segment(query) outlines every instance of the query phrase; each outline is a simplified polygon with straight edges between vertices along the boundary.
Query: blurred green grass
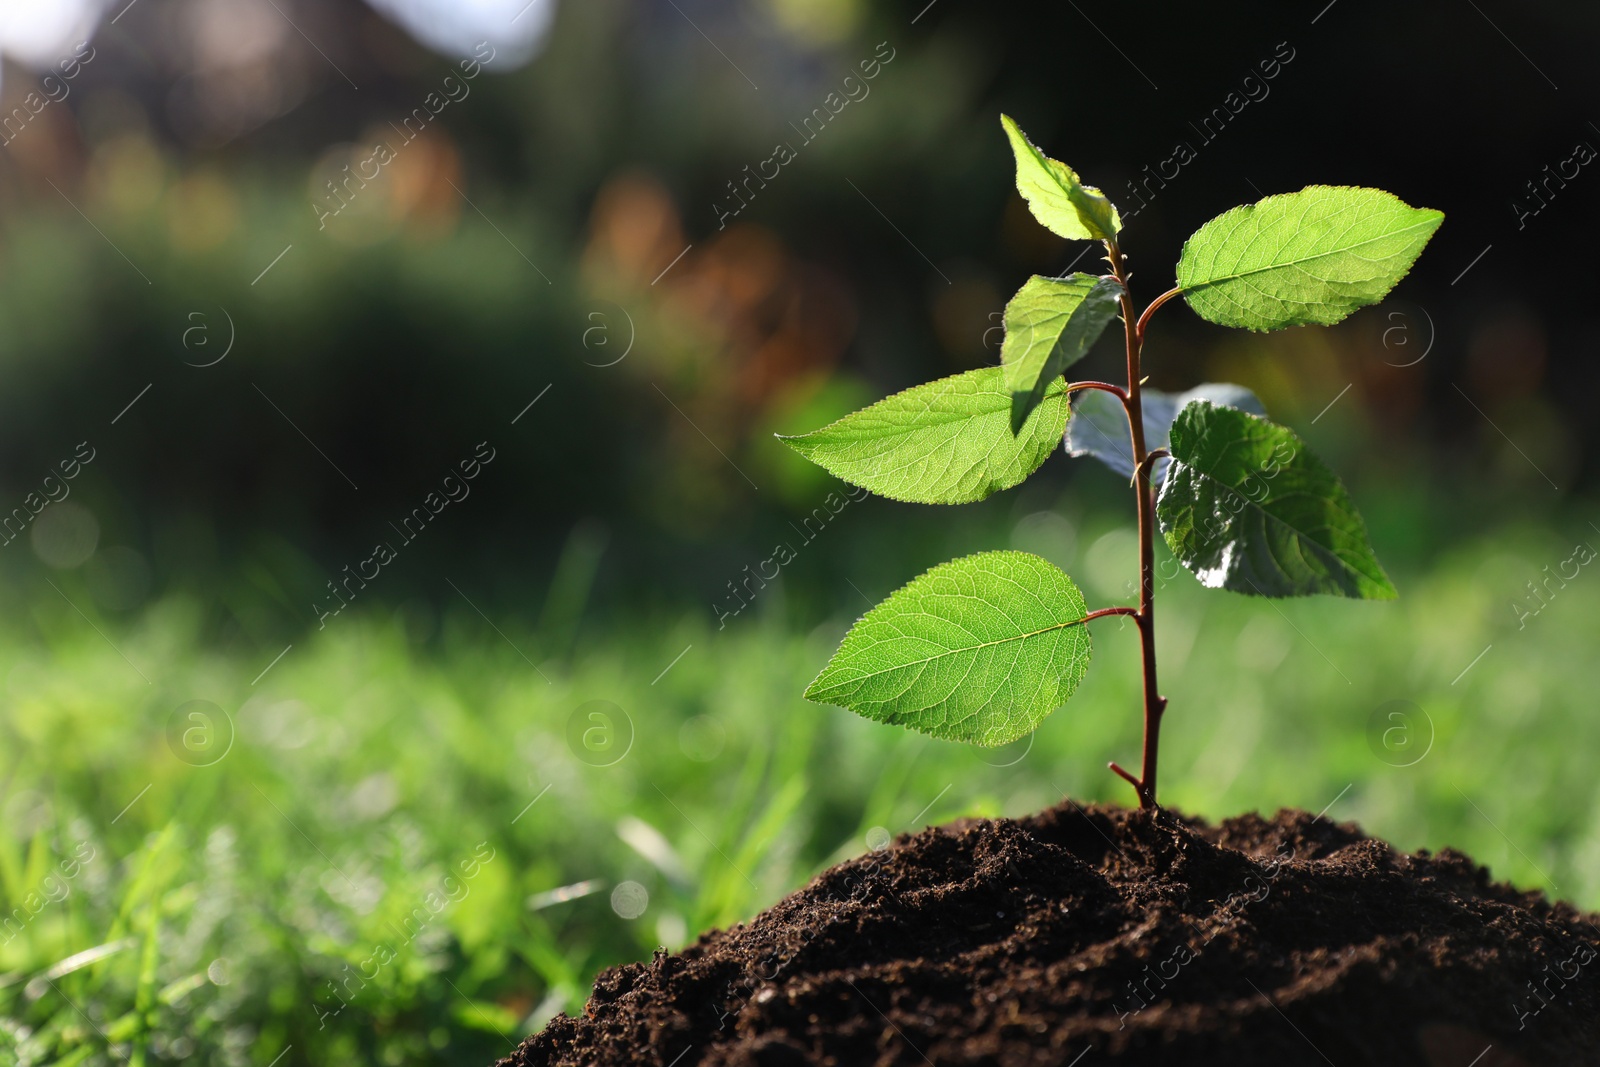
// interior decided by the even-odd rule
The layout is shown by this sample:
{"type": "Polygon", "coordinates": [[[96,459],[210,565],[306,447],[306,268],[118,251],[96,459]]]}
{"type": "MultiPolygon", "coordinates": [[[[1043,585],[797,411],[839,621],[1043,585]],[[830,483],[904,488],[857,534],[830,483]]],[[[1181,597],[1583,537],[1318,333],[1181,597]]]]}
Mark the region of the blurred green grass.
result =
{"type": "MultiPolygon", "coordinates": [[[[839,591],[836,616],[810,632],[792,632],[776,595],[716,631],[709,615],[661,616],[586,633],[568,657],[539,658],[536,632],[462,608],[419,645],[403,613],[349,611],[301,638],[263,674],[267,658],[207,650],[195,601],[171,596],[120,622],[38,598],[3,628],[5,821],[0,856],[0,1060],[24,1063],[487,1063],[558,1010],[578,1011],[597,970],[751,916],[831,862],[865,850],[869,830],[908,831],[963,815],[1025,814],[1060,799],[1129,801],[1104,762],[1138,758],[1136,641],[1111,618],[1095,625],[1096,661],[1079,693],[1027,742],[991,752],[935,741],[802,701],[799,694],[856,613],[912,574],[881,574],[877,585],[839,591]],[[234,737],[196,735],[194,752],[167,737],[176,708],[201,697],[226,710],[234,737]],[[611,737],[583,705],[598,699],[616,704],[611,737]]],[[[1521,625],[1511,602],[1598,533],[1576,513],[1454,545],[1398,580],[1399,602],[1259,601],[1206,591],[1165,561],[1158,622],[1163,690],[1172,698],[1163,747],[1163,801],[1206,818],[1291,805],[1354,821],[1403,848],[1461,847],[1502,877],[1592,907],[1600,903],[1600,831],[1595,812],[1592,638],[1600,621],[1586,566],[1521,625]],[[1394,699],[1417,706],[1407,721],[1382,717],[1394,699]]],[[[1011,544],[1046,554],[1084,580],[1091,603],[1119,600],[1134,553],[1132,529],[1086,519],[1080,529],[1048,509],[1014,523],[1011,544]]]]}

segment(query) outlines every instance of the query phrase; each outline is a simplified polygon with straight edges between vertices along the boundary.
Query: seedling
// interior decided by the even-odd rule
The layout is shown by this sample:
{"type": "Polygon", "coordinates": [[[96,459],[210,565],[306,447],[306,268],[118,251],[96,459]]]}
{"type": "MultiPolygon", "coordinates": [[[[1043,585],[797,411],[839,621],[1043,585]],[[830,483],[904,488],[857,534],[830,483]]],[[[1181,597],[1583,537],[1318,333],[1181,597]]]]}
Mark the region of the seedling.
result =
{"type": "Polygon", "coordinates": [[[1242,386],[1209,383],[1176,396],[1143,387],[1142,348],[1150,318],[1179,295],[1203,320],[1258,331],[1337,323],[1361,307],[1381,301],[1410,268],[1444,216],[1438,211],[1410,207],[1392,194],[1369,188],[1314,186],[1228,210],[1188,237],[1176,267],[1176,285],[1135,314],[1116,207],[1065,164],[1045,156],[1008,116],[1001,119],[1016,159],[1016,184],[1038,222],[1062,238],[1102,242],[1111,273],[1030,278],[1005,306],[1002,362],[911,388],[786,443],[836,476],[887,498],[927,504],[965,504],[1017,485],[1038,469],[1063,437],[1069,455],[1092,455],[1128,479],[1136,495],[1139,548],[1139,606],[1088,607],[1069,575],[1038,556],[1016,551],[983,552],[935,566],[861,617],[805,694],[809,699],[947,739],[994,747],[1024,736],[1072,696],[1090,661],[1089,621],[1108,616],[1132,617],[1142,645],[1144,731],[1141,774],[1109,766],[1135,788],[1142,807],[1156,807],[1159,730],[1167,702],[1157,688],[1153,549],[1157,520],[1174,555],[1207,587],[1272,598],[1324,593],[1364,599],[1396,597],[1343,485],[1291,430],[1268,420],[1260,402],[1242,386]],[[1126,382],[1068,381],[1063,373],[1084,355],[1119,311],[1125,328],[1126,382]]]}

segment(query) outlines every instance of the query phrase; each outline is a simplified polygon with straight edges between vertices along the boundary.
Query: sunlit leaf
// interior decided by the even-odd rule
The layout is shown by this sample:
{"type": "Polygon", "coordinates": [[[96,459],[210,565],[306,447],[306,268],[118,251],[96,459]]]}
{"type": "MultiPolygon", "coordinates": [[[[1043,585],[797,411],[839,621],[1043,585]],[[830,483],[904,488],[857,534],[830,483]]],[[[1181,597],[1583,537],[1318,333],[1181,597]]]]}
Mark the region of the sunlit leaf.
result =
{"type": "Polygon", "coordinates": [[[1295,193],[1271,196],[1256,203],[1237,207],[1207,222],[1186,241],[1177,268],[1177,282],[1191,308],[1203,318],[1218,324],[1264,331],[1297,325],[1338,323],[1356,309],[1381,301],[1407,272],[1443,219],[1441,211],[1412,208],[1390,193],[1368,188],[1311,186],[1295,193]]]}
{"type": "Polygon", "coordinates": [[[1010,421],[1012,398],[1005,386],[1003,367],[991,366],[913,387],[808,434],[779,439],[841,479],[891,499],[921,503],[952,504],[976,501],[1022,482],[1048,458],[1065,427],[1069,412],[1063,379],[1051,380],[1039,405],[1015,434],[1010,421]]]}
{"type": "Polygon", "coordinates": [[[1057,378],[1088,351],[1117,312],[1122,289],[1117,280],[1079,273],[1063,278],[1031,277],[1008,303],[1004,315],[1005,335],[1002,350],[1006,386],[1013,395],[1012,427],[1019,428],[1057,378]]]}
{"type": "Polygon", "coordinates": [[[1090,643],[1083,596],[1065,572],[1037,556],[1013,551],[979,553],[936,566],[890,596],[857,622],[805,695],[813,701],[845,707],[873,720],[910,727],[938,738],[994,746],[1023,737],[1072,695],[1090,662],[1090,643]]]}
{"type": "Polygon", "coordinates": [[[1053,232],[1065,238],[1102,240],[1115,236],[1121,227],[1120,218],[1114,206],[1096,187],[1082,185],[1076,173],[1065,164],[1044,155],[1009,116],[1002,115],[1002,124],[1009,138],[1016,162],[1016,185],[1037,220],[1053,232]]]}

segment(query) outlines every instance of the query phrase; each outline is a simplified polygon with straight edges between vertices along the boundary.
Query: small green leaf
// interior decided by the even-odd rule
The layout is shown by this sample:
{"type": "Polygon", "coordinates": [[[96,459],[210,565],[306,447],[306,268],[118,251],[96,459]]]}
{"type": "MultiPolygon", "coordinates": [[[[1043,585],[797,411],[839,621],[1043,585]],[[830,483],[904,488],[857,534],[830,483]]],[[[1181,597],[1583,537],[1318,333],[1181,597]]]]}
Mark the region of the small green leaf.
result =
{"type": "Polygon", "coordinates": [[[1010,426],[1011,395],[1005,387],[1003,367],[993,365],[907,389],[809,434],[780,437],[786,444],[841,479],[891,499],[917,503],[950,504],[974,502],[1022,482],[1047,459],[1064,430],[1069,413],[1064,381],[1058,377],[1048,385],[1042,401],[1016,434],[1010,426]]]}
{"type": "MultiPolygon", "coordinates": [[[[1131,479],[1135,468],[1126,412],[1119,398],[1100,390],[1085,390],[1077,393],[1065,438],[1065,450],[1073,457],[1088,455],[1098,459],[1124,478],[1131,479]]],[[[1192,400],[1203,399],[1265,416],[1264,406],[1251,391],[1241,386],[1225,383],[1204,383],[1178,395],[1147,388],[1141,389],[1141,404],[1147,450],[1168,447],[1171,426],[1177,414],[1192,400]]],[[[1152,483],[1159,486],[1164,479],[1168,460],[1161,459],[1152,468],[1152,483]]]]}
{"type": "Polygon", "coordinates": [[[1038,556],[1014,551],[979,553],[936,566],[891,595],[859,620],[804,695],[812,701],[844,707],[877,721],[906,726],[942,739],[995,746],[1023,737],[1072,695],[1087,667],[1091,650],[1083,596],[1066,574],[1038,556]]]}
{"type": "Polygon", "coordinates": [[[1191,308],[1203,318],[1221,325],[1267,331],[1296,325],[1337,323],[1360,307],[1381,301],[1408,271],[1444,217],[1440,211],[1410,207],[1390,193],[1369,188],[1312,186],[1295,193],[1271,196],[1254,204],[1236,207],[1205,224],[1186,241],[1177,268],[1177,282],[1191,308]]]}
{"type": "Polygon", "coordinates": [[[1172,464],[1158,501],[1156,514],[1173,553],[1205,586],[1256,595],[1282,597],[1326,593],[1366,599],[1390,599],[1398,595],[1372,551],[1364,524],[1340,481],[1290,430],[1247,412],[1197,399],[1182,409],[1171,429],[1172,464]]]}
{"type": "Polygon", "coordinates": [[[1122,289],[1117,280],[1078,273],[1065,278],[1031,277],[1007,304],[1004,315],[1005,332],[1002,353],[1006,387],[1013,394],[1012,428],[1020,428],[1053,382],[1088,351],[1117,312],[1122,289]]]}
{"type": "Polygon", "coordinates": [[[1044,155],[1009,116],[1001,115],[1002,124],[1008,136],[1016,161],[1016,184],[1037,220],[1047,228],[1064,238],[1102,240],[1113,238],[1122,226],[1116,209],[1098,188],[1081,184],[1075,172],[1065,164],[1044,155]]]}

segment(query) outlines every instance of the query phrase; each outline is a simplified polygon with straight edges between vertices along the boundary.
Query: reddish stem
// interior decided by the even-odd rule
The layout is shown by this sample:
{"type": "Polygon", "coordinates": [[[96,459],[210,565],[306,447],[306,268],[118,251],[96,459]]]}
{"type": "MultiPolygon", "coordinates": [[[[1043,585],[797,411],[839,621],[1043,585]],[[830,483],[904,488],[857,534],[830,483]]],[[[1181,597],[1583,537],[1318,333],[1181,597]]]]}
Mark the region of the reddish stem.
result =
{"type": "Polygon", "coordinates": [[[1106,241],[1113,273],[1122,287],[1122,302],[1126,344],[1127,381],[1124,405],[1128,417],[1135,468],[1133,483],[1136,491],[1140,556],[1140,597],[1136,616],[1141,637],[1144,710],[1144,727],[1141,774],[1137,779],[1113,764],[1111,768],[1133,784],[1143,808],[1157,808],[1156,795],[1160,722],[1168,701],[1158,693],[1153,609],[1154,589],[1154,498],[1149,469],[1151,454],[1147,451],[1142,416],[1140,361],[1144,326],[1155,309],[1178,294],[1176,288],[1160,296],[1136,318],[1128,281],[1125,261],[1114,239],[1106,241]]]}
{"type": "Polygon", "coordinates": [[[1142,796],[1142,786],[1140,780],[1124,769],[1114,761],[1108,763],[1109,769],[1129,782],[1142,796]]]}
{"type": "Polygon", "coordinates": [[[1094,619],[1107,616],[1120,615],[1133,617],[1137,622],[1139,615],[1138,610],[1131,607],[1118,606],[1099,609],[1088,613],[1081,621],[1085,623],[1094,619]]]}
{"type": "Polygon", "coordinates": [[[1127,391],[1122,387],[1114,384],[1095,381],[1070,382],[1065,390],[1067,394],[1084,389],[1092,389],[1104,391],[1112,394],[1125,404],[1127,397],[1127,391]]]}
{"type": "Polygon", "coordinates": [[[1182,290],[1176,287],[1159,296],[1149,304],[1139,317],[1134,328],[1137,339],[1141,347],[1147,324],[1154,312],[1167,301],[1181,294],[1182,290]]]}
{"type": "Polygon", "coordinates": [[[1130,486],[1138,478],[1141,472],[1148,474],[1154,462],[1163,457],[1170,457],[1170,451],[1164,447],[1159,447],[1148,452],[1144,460],[1135,471],[1134,479],[1130,481],[1130,486]]]}

